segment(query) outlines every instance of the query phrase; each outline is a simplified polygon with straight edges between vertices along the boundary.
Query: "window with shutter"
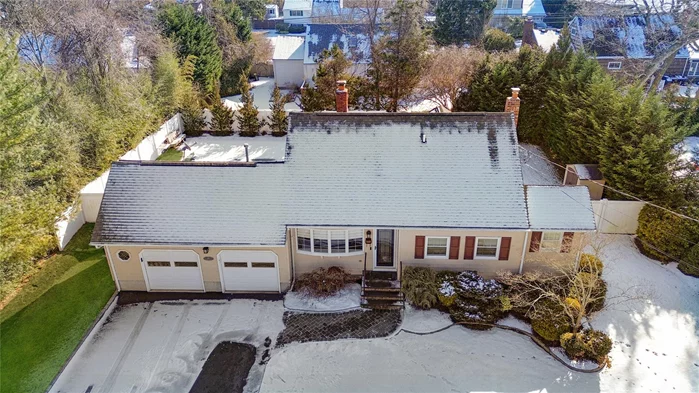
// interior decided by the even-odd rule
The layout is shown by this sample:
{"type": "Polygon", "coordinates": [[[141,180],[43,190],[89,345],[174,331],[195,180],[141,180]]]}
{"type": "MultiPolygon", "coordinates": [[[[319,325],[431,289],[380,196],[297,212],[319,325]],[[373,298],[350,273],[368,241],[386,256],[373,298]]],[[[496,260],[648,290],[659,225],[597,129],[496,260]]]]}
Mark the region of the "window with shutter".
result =
{"type": "Polygon", "coordinates": [[[563,234],[563,240],[561,244],[561,248],[560,252],[563,253],[568,253],[571,251],[574,234],[573,232],[566,232],[564,233],[563,234]]]}
{"type": "Polygon", "coordinates": [[[488,259],[497,258],[499,248],[500,238],[476,238],[476,257],[479,258],[488,259]]]}
{"type": "Polygon", "coordinates": [[[532,232],[529,250],[529,252],[538,252],[540,248],[542,236],[542,232],[532,232]]]}
{"type": "Polygon", "coordinates": [[[452,236],[450,240],[449,259],[458,259],[459,255],[460,241],[460,237],[458,236],[452,236]]]}
{"type": "Polygon", "coordinates": [[[472,260],[474,259],[475,249],[475,244],[476,238],[472,236],[467,236],[465,239],[465,246],[464,259],[468,260],[472,260]]]}
{"type": "Polygon", "coordinates": [[[415,239],[415,249],[414,258],[417,259],[424,259],[425,245],[425,236],[416,236],[415,239]]]}
{"type": "Polygon", "coordinates": [[[426,237],[426,257],[433,258],[446,258],[449,246],[449,237],[426,237]]]}
{"type": "Polygon", "coordinates": [[[512,237],[502,237],[501,240],[499,255],[499,260],[508,260],[510,251],[512,237]]]}

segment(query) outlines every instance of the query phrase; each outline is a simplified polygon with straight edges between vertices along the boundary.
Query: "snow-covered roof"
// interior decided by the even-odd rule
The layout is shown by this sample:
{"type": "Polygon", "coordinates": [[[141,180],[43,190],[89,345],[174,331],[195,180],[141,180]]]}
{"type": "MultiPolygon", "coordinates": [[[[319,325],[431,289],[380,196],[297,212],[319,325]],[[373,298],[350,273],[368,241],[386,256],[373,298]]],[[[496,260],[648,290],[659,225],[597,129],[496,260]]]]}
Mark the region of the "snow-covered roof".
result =
{"type": "Polygon", "coordinates": [[[302,36],[278,36],[275,40],[275,47],[272,59],[275,60],[301,60],[305,57],[303,56],[305,38],[302,36]]]}
{"type": "Polygon", "coordinates": [[[575,171],[579,179],[584,180],[603,180],[603,175],[599,169],[598,165],[588,164],[574,164],[575,171]]]}
{"type": "MultiPolygon", "coordinates": [[[[575,49],[583,49],[600,57],[651,58],[682,36],[682,31],[675,23],[671,15],[663,15],[655,14],[647,17],[650,23],[646,23],[646,17],[641,15],[634,15],[619,17],[595,16],[576,16],[570,23],[570,30],[572,42],[575,49]]],[[[678,52],[677,57],[684,58],[688,56],[687,48],[683,48],[678,52]]]]}
{"type": "Polygon", "coordinates": [[[370,63],[370,48],[369,37],[366,31],[368,27],[358,24],[311,24],[307,26],[306,45],[304,60],[304,64],[313,64],[320,55],[324,49],[331,49],[334,44],[337,44],[347,57],[356,63],[370,63]]]}
{"type": "Polygon", "coordinates": [[[529,228],[516,133],[510,113],[448,113],[442,114],[388,113],[291,113],[285,163],[257,163],[255,167],[221,164],[120,162],[113,164],[93,237],[95,243],[242,245],[249,244],[285,244],[285,226],[331,226],[512,229],[529,228]],[[422,143],[420,133],[426,136],[426,143],[422,143]]]}
{"type": "Polygon", "coordinates": [[[526,190],[530,227],[535,230],[566,230],[591,231],[596,229],[595,219],[587,186],[528,186],[526,190]]]}
{"type": "Polygon", "coordinates": [[[534,35],[538,46],[542,48],[545,52],[549,52],[554,46],[558,41],[560,36],[560,32],[556,30],[550,29],[543,30],[539,29],[534,29],[534,35]]]}
{"type": "Polygon", "coordinates": [[[498,15],[519,16],[525,17],[529,16],[534,17],[542,17],[546,16],[546,13],[543,4],[541,0],[523,0],[521,8],[508,8],[501,6],[506,3],[500,2],[493,11],[494,15],[498,15]]]}
{"type": "Polygon", "coordinates": [[[699,60],[699,41],[695,41],[695,42],[689,44],[686,48],[688,52],[688,55],[691,60],[699,60]]]}
{"type": "Polygon", "coordinates": [[[313,0],[285,0],[284,3],[283,9],[286,10],[311,10],[313,5],[313,0]]]}

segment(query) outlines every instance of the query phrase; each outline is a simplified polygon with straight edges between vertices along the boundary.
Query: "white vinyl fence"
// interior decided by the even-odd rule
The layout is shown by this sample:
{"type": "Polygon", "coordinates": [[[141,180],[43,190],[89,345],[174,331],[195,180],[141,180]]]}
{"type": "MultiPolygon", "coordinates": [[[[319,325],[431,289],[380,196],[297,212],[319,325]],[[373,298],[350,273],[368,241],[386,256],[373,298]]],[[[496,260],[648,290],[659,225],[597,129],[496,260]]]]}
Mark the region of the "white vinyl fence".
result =
{"type": "Polygon", "coordinates": [[[638,226],[638,216],[645,203],[638,201],[618,201],[603,199],[598,201],[592,201],[592,205],[597,225],[598,231],[602,233],[617,234],[635,234],[638,226]]]}
{"type": "MultiPolygon", "coordinates": [[[[56,224],[59,250],[63,249],[77,231],[85,223],[95,222],[98,214],[109,173],[108,170],[81,190],[78,202],[67,210],[56,224]]],[[[184,132],[184,126],[179,112],[166,122],[153,134],[145,138],[133,149],[121,156],[118,160],[150,161],[154,160],[166,150],[177,136],[184,132]]]]}

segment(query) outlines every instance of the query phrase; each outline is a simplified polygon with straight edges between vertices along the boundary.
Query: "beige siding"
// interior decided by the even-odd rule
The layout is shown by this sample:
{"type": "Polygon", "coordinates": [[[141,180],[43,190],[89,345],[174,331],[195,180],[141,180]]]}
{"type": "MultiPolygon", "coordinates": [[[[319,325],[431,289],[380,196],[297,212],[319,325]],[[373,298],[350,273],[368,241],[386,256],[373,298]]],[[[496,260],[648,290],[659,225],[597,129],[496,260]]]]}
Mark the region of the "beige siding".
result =
{"type": "Polygon", "coordinates": [[[525,261],[523,267],[523,272],[534,270],[555,270],[556,266],[565,263],[575,263],[582,245],[585,234],[583,233],[575,233],[572,241],[570,252],[566,253],[547,251],[529,252],[529,248],[531,243],[531,236],[530,234],[525,257],[525,261]]]}
{"type": "MultiPolygon", "coordinates": [[[[290,229],[290,242],[292,249],[294,261],[294,265],[296,277],[320,267],[327,268],[333,266],[337,266],[341,267],[351,274],[359,275],[363,273],[365,255],[361,254],[344,256],[326,256],[312,255],[303,252],[299,252],[297,245],[296,229],[290,229]]],[[[364,251],[366,254],[366,264],[367,270],[373,270],[373,251],[372,246],[364,244],[364,251]]],[[[345,230],[349,228],[321,228],[325,229],[345,230]]],[[[365,234],[368,229],[364,229],[361,231],[365,234]]]]}
{"type": "Polygon", "coordinates": [[[456,271],[469,270],[474,270],[484,277],[494,277],[498,271],[505,271],[518,272],[522,255],[522,249],[526,231],[490,231],[486,230],[476,231],[452,230],[400,230],[398,238],[398,250],[397,255],[398,261],[402,261],[405,266],[427,266],[439,270],[452,270],[456,271]],[[479,259],[469,260],[464,260],[465,244],[466,236],[483,237],[512,237],[508,260],[479,259]],[[415,236],[440,236],[447,237],[460,236],[460,246],[458,259],[415,259],[415,236]]]}
{"type": "Polygon", "coordinates": [[[147,249],[164,250],[191,250],[198,253],[206,292],[220,292],[222,288],[218,265],[217,256],[220,251],[229,250],[272,251],[278,256],[278,265],[282,292],[290,288],[291,274],[289,256],[286,246],[272,247],[210,247],[208,254],[204,254],[203,250],[204,246],[190,247],[158,246],[122,246],[113,245],[104,248],[109,255],[113,265],[113,270],[118,278],[122,291],[147,291],[146,285],[140,261],[140,252],[147,249]],[[119,260],[117,253],[122,250],[130,253],[130,259],[126,261],[119,260]],[[204,257],[212,257],[214,260],[205,260],[204,257]]]}

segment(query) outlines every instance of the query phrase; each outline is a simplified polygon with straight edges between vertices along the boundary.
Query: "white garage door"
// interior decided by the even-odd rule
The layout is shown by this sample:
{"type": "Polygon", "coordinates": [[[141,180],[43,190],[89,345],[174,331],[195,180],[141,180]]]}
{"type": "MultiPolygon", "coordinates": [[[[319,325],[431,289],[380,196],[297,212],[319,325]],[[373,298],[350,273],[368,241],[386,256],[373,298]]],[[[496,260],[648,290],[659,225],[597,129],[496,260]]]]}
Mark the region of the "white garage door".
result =
{"type": "Polygon", "coordinates": [[[276,254],[270,251],[239,251],[227,250],[219,253],[218,257],[222,280],[223,291],[279,291],[279,281],[277,257],[276,254]]]}
{"type": "Polygon", "coordinates": [[[198,254],[190,250],[144,250],[141,254],[141,258],[149,285],[149,290],[203,291],[204,287],[198,254]]]}

